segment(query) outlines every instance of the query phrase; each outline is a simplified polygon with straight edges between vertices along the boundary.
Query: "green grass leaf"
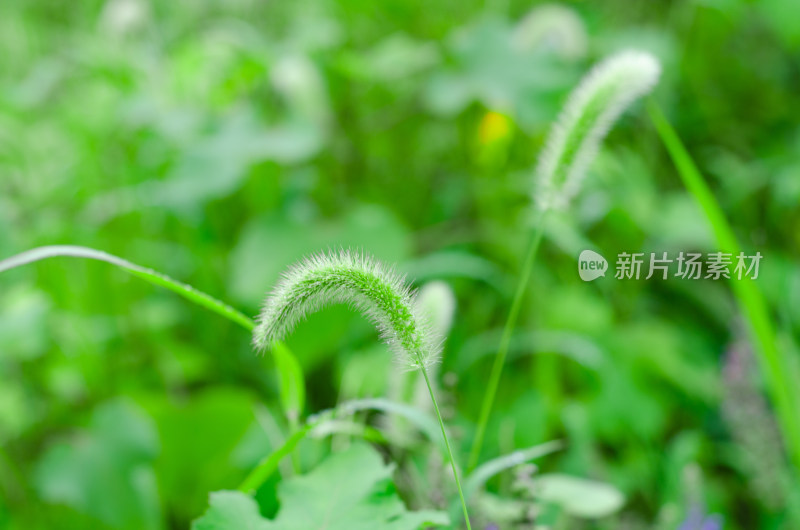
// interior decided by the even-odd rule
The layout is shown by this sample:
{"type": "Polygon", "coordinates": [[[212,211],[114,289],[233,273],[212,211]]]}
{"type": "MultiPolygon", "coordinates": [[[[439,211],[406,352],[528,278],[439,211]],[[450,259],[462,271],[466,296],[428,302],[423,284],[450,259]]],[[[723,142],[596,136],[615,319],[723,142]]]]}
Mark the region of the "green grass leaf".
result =
{"type": "MultiPolygon", "coordinates": [[[[128,272],[150,283],[170,290],[190,301],[236,323],[248,331],[252,331],[256,325],[253,320],[227,304],[191,286],[152,269],[141,266],[111,254],[87,247],[67,245],[37,247],[0,261],[0,273],[45,259],[59,257],[71,257],[95,260],[111,264],[128,272]]],[[[304,405],[304,392],[303,373],[298,362],[290,350],[279,341],[271,345],[276,357],[276,364],[281,384],[282,405],[291,407],[283,409],[290,419],[300,414],[304,405]]]]}
{"type": "MultiPolygon", "coordinates": [[[[768,306],[762,294],[749,278],[739,280],[731,277],[730,284],[741,310],[748,323],[761,368],[768,386],[769,393],[774,403],[789,455],[796,468],[800,469],[800,417],[797,413],[800,401],[797,382],[797,371],[784,351],[778,348],[768,306]]],[[[740,245],[717,200],[676,132],[655,102],[651,100],[648,106],[650,116],[684,184],[701,207],[711,226],[720,251],[736,255],[741,251],[740,245]]]]}
{"type": "Polygon", "coordinates": [[[71,257],[96,260],[108,263],[116,266],[155,285],[166,288],[197,304],[223,316],[248,330],[253,330],[254,324],[252,320],[239,311],[219,300],[190,286],[152,269],[146,268],[105,252],[86,247],[67,245],[38,247],[0,261],[0,273],[28,264],[54,257],[71,257]]]}

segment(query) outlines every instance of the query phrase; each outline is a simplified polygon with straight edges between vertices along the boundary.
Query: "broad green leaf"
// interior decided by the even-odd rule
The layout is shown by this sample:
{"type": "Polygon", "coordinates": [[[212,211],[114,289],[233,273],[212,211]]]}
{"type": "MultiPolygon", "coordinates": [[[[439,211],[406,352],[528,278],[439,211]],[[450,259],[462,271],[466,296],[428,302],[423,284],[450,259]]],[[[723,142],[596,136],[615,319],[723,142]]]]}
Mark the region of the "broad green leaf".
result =
{"type": "Polygon", "coordinates": [[[369,81],[391,83],[401,81],[432,67],[440,61],[438,48],[433,43],[415,40],[403,33],[397,33],[387,37],[365,52],[344,54],[340,67],[353,77],[369,81]]]}
{"type": "MultiPolygon", "coordinates": [[[[474,496],[478,496],[483,485],[490,479],[501,472],[562,449],[564,444],[560,441],[555,440],[510,453],[486,462],[478,467],[466,477],[464,485],[464,495],[468,502],[474,496]]],[[[455,502],[450,505],[450,514],[458,514],[459,506],[455,502]]]]}
{"type": "Polygon", "coordinates": [[[504,290],[509,279],[504,276],[502,271],[492,262],[474,254],[459,250],[443,250],[407,261],[400,267],[401,271],[407,274],[418,282],[425,282],[438,279],[461,278],[484,282],[500,291],[504,290]]]}
{"type": "Polygon", "coordinates": [[[440,446],[444,452],[444,448],[441,433],[435,419],[423,411],[404,403],[396,402],[382,398],[370,398],[366,399],[354,400],[343,403],[339,406],[339,410],[346,412],[354,412],[362,410],[376,410],[388,414],[399,416],[407,420],[416,427],[427,437],[429,441],[440,446]]]}
{"type": "Polygon", "coordinates": [[[397,494],[391,479],[394,466],[384,464],[379,454],[364,443],[354,443],[348,450],[330,456],[307,475],[294,477],[278,485],[278,496],[282,507],[274,520],[268,520],[259,516],[255,502],[242,492],[217,492],[211,496],[209,510],[193,524],[192,530],[236,530],[245,529],[270,530],[418,530],[422,525],[433,526],[449,524],[446,513],[433,511],[409,512],[397,494]]]}
{"type": "MultiPolygon", "coordinates": [[[[509,359],[514,360],[525,355],[544,354],[553,353],[571,360],[588,369],[595,370],[602,364],[607,356],[604,350],[584,335],[567,331],[541,329],[534,331],[528,331],[522,330],[514,333],[511,338],[509,346],[509,359]]],[[[471,368],[480,360],[493,354],[501,336],[501,330],[492,330],[475,336],[469,339],[462,348],[459,360],[461,370],[465,371],[471,368]]]]}
{"type": "Polygon", "coordinates": [[[260,515],[258,505],[253,498],[240,492],[230,491],[219,491],[210,494],[210,503],[211,507],[202,518],[197,520],[192,526],[192,530],[267,530],[275,527],[271,523],[260,515]]]}
{"type": "Polygon", "coordinates": [[[18,437],[27,430],[36,426],[42,417],[42,402],[29,392],[20,378],[13,375],[1,375],[0,380],[0,447],[9,441],[18,437]]]}
{"type": "Polygon", "coordinates": [[[180,209],[192,209],[211,200],[227,196],[240,187],[251,165],[264,160],[273,160],[287,164],[301,162],[316,154],[324,142],[322,130],[309,122],[290,122],[269,128],[260,123],[247,113],[234,113],[219,124],[219,130],[197,140],[197,144],[186,150],[165,181],[145,182],[134,190],[143,203],[180,209]]]}

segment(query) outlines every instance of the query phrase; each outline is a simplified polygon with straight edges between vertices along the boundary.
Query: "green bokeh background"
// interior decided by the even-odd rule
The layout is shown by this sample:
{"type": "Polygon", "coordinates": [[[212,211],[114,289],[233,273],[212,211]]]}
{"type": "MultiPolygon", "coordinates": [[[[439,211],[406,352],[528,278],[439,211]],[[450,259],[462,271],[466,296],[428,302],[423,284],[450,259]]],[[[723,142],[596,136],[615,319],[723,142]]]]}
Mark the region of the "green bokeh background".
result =
{"type": "MultiPolygon", "coordinates": [[[[763,254],[758,283],[770,304],[782,348],[797,360],[800,224],[800,11],[794,0],[575,1],[549,11],[529,2],[299,0],[282,2],[121,0],[74,2],[21,0],[0,3],[0,258],[46,243],[95,247],[180,278],[252,315],[285,267],[310,252],[341,247],[361,248],[398,267],[416,285],[444,279],[455,293],[457,311],[439,374],[447,420],[453,427],[459,458],[466,458],[492,358],[468,362],[475,351],[491,353],[507,313],[532,223],[533,168],[549,128],[572,87],[595,61],[626,46],[650,51],[662,61],[663,75],[655,95],[701,168],[746,250],[763,254]]],[[[727,284],[713,281],[579,281],[575,259],[585,247],[604,253],[716,250],[706,220],[681,183],[641,103],[612,129],[571,209],[551,218],[522,312],[512,359],[505,373],[484,450],[484,459],[553,439],[565,438],[568,448],[539,462],[542,469],[602,480],[623,491],[627,500],[622,512],[598,523],[562,522],[563,528],[675,528],[694,503],[725,516],[725,529],[790,528],[788,490],[779,479],[787,470],[754,369],[751,385],[731,382],[728,351],[746,336],[727,284]]],[[[102,263],[54,259],[0,276],[0,528],[183,529],[206,508],[208,492],[234,487],[284,434],[273,361],[253,354],[247,334],[230,322],[102,263]]],[[[350,398],[386,395],[396,370],[368,322],[341,305],[314,314],[287,340],[306,373],[308,414],[350,398]]],[[[308,443],[300,456],[311,466],[328,450],[322,442],[308,443]]],[[[276,509],[268,488],[259,497],[264,512],[276,509]]],[[[498,480],[489,490],[508,493],[508,481],[498,480]]]]}

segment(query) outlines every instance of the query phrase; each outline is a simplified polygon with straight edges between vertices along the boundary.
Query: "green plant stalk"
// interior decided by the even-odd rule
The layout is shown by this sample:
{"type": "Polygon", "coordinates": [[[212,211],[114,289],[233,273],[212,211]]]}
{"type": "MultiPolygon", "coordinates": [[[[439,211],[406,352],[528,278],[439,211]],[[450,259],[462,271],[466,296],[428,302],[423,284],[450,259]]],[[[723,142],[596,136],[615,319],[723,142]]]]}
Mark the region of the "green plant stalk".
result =
{"type": "Polygon", "coordinates": [[[452,469],[460,500],[467,529],[471,530],[471,526],[465,499],[454,458],[446,432],[443,420],[427,373],[427,369],[423,366],[421,370],[426,383],[439,424],[452,469]]]}
{"type": "MultiPolygon", "coordinates": [[[[300,460],[300,455],[296,452],[292,450],[291,456],[291,460],[292,468],[295,474],[302,474],[302,468],[300,460]]],[[[291,417],[287,420],[289,421],[289,425],[288,425],[290,436],[296,434],[300,429],[299,423],[296,417],[291,417]]]]}
{"type": "Polygon", "coordinates": [[[254,493],[266,480],[275,470],[282,459],[293,452],[297,445],[319,422],[307,422],[303,427],[296,430],[290,435],[282,446],[270,454],[259,463],[247,476],[237,489],[245,493],[250,494],[254,493]]]}
{"type": "MultiPolygon", "coordinates": [[[[381,398],[367,398],[344,402],[333,409],[325,410],[311,416],[293,433],[286,439],[282,446],[266,457],[251,471],[237,489],[243,492],[255,492],[269,477],[277,468],[281,460],[292,452],[299,442],[307,436],[313,430],[327,421],[335,420],[337,414],[351,415],[360,411],[373,410],[379,411],[385,414],[394,414],[400,416],[414,424],[426,437],[431,442],[438,443],[442,441],[435,421],[427,415],[423,415],[417,410],[405,404],[394,402],[381,398]]],[[[365,431],[365,439],[378,440],[386,440],[375,428],[370,428],[365,431]]],[[[447,446],[442,447],[443,456],[447,456],[447,446]]]]}
{"type": "MultiPolygon", "coordinates": [[[[798,412],[798,385],[793,379],[791,365],[787,357],[778,349],[766,302],[751,280],[730,278],[731,287],[740,307],[748,322],[752,338],[756,344],[760,365],[765,377],[779,420],[790,458],[796,467],[800,470],[800,416],[798,412]]],[[[684,145],[656,103],[651,100],[648,104],[648,112],[684,183],[706,215],[721,251],[737,255],[741,250],[739,243],[721,208],[684,145]]]]}
{"type": "Polygon", "coordinates": [[[498,351],[494,361],[485,393],[483,399],[479,419],[468,462],[468,472],[472,471],[478,463],[487,425],[497,391],[513,333],[519,314],[535,260],[543,235],[546,212],[542,212],[538,217],[534,231],[523,263],[521,275],[516,288],[510,311],[505,324],[498,351]]]}

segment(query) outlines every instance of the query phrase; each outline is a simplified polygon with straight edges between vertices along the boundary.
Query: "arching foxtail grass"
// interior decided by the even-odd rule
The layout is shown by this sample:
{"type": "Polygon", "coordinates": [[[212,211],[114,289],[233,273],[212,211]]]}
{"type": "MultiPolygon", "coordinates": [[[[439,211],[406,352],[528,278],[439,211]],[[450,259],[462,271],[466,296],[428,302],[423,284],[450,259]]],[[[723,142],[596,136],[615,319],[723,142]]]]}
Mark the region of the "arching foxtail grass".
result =
{"type": "MultiPolygon", "coordinates": [[[[800,416],[797,411],[800,404],[800,388],[794,378],[796,372],[786,353],[778,348],[766,301],[751,279],[735,279],[731,277],[730,281],[733,293],[748,323],[761,369],[764,374],[770,396],[774,404],[790,458],[794,464],[796,478],[800,473],[800,416]]],[[[702,209],[711,226],[720,251],[737,256],[741,251],[741,246],[725,216],[723,211],[679,137],[655,102],[650,101],[648,105],[649,114],[684,184],[702,209]]]]}
{"type": "Polygon", "coordinates": [[[421,317],[413,296],[401,277],[368,255],[343,251],[315,255],[296,265],[286,272],[265,302],[253,335],[254,345],[261,351],[277,340],[282,339],[308,313],[332,303],[347,303],[368,317],[377,327],[401,366],[421,372],[427,386],[445,445],[458,491],[467,528],[471,529],[468,512],[455,462],[435,395],[426,369],[437,360],[440,347],[438,339],[431,334],[425,319],[421,317]]]}
{"type": "Polygon", "coordinates": [[[538,212],[534,230],[523,263],[520,276],[486,388],[467,469],[471,471],[478,463],[485,433],[510,343],[539,246],[543,235],[547,212],[552,209],[565,207],[578,192],[586,171],[606,134],[626,108],[654,87],[660,75],[660,64],[651,54],[637,51],[623,51],[612,56],[593,68],[571,94],[548,138],[537,165],[534,199],[538,212]]]}
{"type": "MultiPolygon", "coordinates": [[[[0,273],[49,258],[70,257],[95,260],[111,264],[151,283],[168,289],[191,301],[236,323],[248,331],[253,331],[257,324],[247,316],[216,298],[154,270],[136,264],[114,255],[87,247],[67,245],[55,245],[35,248],[0,261],[0,273]]],[[[282,447],[265,458],[248,476],[238,489],[245,491],[254,491],[272,473],[281,459],[292,453],[297,444],[329,416],[320,414],[308,419],[302,426],[297,425],[297,416],[302,410],[304,399],[304,390],[299,364],[289,349],[280,341],[274,339],[271,345],[276,356],[276,366],[281,379],[281,400],[287,416],[294,424],[289,437],[282,447]]],[[[342,405],[337,410],[347,412],[371,409],[399,415],[411,421],[434,442],[435,426],[427,417],[410,407],[380,399],[351,401],[342,405]]],[[[425,326],[417,322],[407,322],[416,324],[422,333],[418,345],[427,349],[418,351],[420,357],[419,361],[410,360],[410,365],[424,371],[425,366],[434,362],[438,348],[434,339],[424,333],[425,326]]],[[[468,527],[469,522],[459,480],[441,415],[431,392],[444,445],[444,450],[450,459],[468,527]]],[[[394,281],[389,284],[410,301],[411,294],[397,277],[392,276],[394,281]]],[[[386,338],[391,341],[391,332],[387,328],[386,338]]],[[[374,267],[381,268],[376,262],[370,261],[374,267]]],[[[261,350],[267,344],[260,344],[261,350]]],[[[302,315],[294,314],[297,319],[302,315]]],[[[371,293],[379,293],[380,289],[371,293]]],[[[430,385],[426,374],[426,382],[430,385]]],[[[369,261],[361,258],[362,262],[369,261]]]]}

